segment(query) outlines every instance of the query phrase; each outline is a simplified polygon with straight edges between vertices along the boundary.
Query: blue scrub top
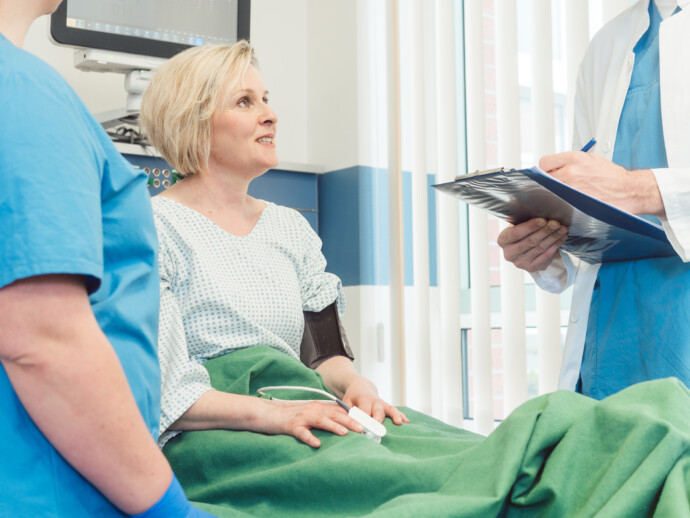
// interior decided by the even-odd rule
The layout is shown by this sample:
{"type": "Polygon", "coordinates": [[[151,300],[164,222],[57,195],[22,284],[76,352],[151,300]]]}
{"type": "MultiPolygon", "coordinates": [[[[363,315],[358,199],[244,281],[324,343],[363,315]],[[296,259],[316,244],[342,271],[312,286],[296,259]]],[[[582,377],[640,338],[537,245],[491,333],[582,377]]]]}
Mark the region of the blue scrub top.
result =
{"type": "MultiPolygon", "coordinates": [[[[157,438],[160,407],[160,373],[157,358],[158,293],[157,242],[145,175],[133,169],[116,150],[110,140],[64,80],[48,65],[15,46],[0,34],[0,179],[0,289],[20,279],[47,274],[72,274],[84,276],[96,319],[117,353],[137,403],[153,436],[157,438]]],[[[30,419],[10,384],[4,369],[0,369],[0,516],[23,517],[101,517],[123,515],[64,461],[30,419]]]]}
{"type": "MultiPolygon", "coordinates": [[[[675,376],[690,387],[690,264],[684,262],[677,256],[602,264],[593,291],[581,370],[580,387],[582,393],[600,399],[641,381],[675,376]]],[[[635,64],[617,132],[613,161],[629,170],[668,167],[661,118],[659,62],[659,30],[661,18],[654,1],[649,1],[650,26],[634,48],[635,64]]],[[[645,217],[658,222],[658,217],[645,217]]]]}

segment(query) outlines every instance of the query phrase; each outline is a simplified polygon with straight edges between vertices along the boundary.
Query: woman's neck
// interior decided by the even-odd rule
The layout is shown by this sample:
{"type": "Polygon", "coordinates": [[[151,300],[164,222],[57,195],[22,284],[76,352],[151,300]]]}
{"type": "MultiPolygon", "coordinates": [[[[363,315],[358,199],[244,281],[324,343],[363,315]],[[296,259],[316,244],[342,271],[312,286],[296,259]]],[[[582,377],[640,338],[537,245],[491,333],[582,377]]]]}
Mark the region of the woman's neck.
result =
{"type": "Polygon", "coordinates": [[[212,176],[203,173],[199,173],[188,177],[177,183],[162,194],[200,213],[231,234],[241,236],[249,234],[258,220],[266,204],[249,196],[247,192],[249,182],[241,179],[233,178],[229,180],[212,176]]]}

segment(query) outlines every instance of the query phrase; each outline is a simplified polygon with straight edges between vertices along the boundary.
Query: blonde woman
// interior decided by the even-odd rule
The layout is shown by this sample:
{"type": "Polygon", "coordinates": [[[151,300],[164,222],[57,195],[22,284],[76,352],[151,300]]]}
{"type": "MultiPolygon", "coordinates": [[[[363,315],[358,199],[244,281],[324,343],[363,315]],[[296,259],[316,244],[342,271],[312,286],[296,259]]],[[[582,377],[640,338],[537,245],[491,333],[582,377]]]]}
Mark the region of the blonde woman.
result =
{"type": "MultiPolygon", "coordinates": [[[[249,430],[266,433],[291,435],[316,448],[321,443],[309,430],[317,427],[343,436],[349,430],[361,432],[363,428],[340,407],[326,403],[285,404],[212,389],[203,361],[255,345],[268,346],[299,360],[304,326],[304,311],[320,312],[334,303],[342,313],[344,300],[339,278],[324,272],[325,262],[320,250],[320,240],[298,212],[253,198],[247,194],[249,182],[278,164],[276,149],[277,116],[268,105],[268,96],[247,41],[231,46],[209,46],[193,49],[175,58],[157,74],[144,99],[141,119],[151,140],[183,178],[153,201],[160,243],[161,311],[160,357],[163,370],[163,417],[161,422],[162,444],[179,431],[211,429],[249,430]]],[[[401,412],[379,398],[374,384],[356,374],[349,357],[338,354],[322,360],[316,368],[328,388],[351,405],[356,405],[380,421],[387,415],[400,425],[405,419],[401,412]]]]}

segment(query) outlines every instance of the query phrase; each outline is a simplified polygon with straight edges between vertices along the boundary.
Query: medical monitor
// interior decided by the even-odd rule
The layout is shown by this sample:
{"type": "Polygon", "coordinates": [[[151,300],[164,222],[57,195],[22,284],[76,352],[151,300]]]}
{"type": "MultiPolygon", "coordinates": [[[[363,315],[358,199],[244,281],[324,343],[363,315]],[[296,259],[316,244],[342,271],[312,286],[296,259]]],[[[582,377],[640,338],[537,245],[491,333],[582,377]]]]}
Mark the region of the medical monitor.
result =
{"type": "Polygon", "coordinates": [[[64,0],[51,17],[51,36],[57,43],[80,48],[86,48],[161,58],[168,58],[189,47],[209,43],[222,43],[231,44],[240,39],[249,39],[250,0],[64,0]]]}
{"type": "Polygon", "coordinates": [[[187,48],[209,43],[232,44],[241,39],[249,39],[250,0],[64,0],[51,17],[50,31],[52,39],[59,44],[75,47],[74,66],[81,70],[126,73],[124,85],[127,95],[126,107],[95,115],[96,119],[107,129],[124,124],[136,124],[142,95],[151,77],[151,72],[169,58],[187,48]]]}

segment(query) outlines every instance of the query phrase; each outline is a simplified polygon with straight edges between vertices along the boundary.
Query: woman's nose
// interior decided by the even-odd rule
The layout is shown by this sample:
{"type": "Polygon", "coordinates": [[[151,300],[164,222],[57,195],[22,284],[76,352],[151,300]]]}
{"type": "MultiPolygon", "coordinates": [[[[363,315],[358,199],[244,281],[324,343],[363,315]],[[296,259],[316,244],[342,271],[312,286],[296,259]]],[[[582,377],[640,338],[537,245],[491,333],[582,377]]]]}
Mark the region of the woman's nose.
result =
{"type": "Polygon", "coordinates": [[[278,118],[275,112],[267,105],[265,105],[265,113],[262,114],[262,123],[265,124],[276,124],[278,119],[278,118]]]}

